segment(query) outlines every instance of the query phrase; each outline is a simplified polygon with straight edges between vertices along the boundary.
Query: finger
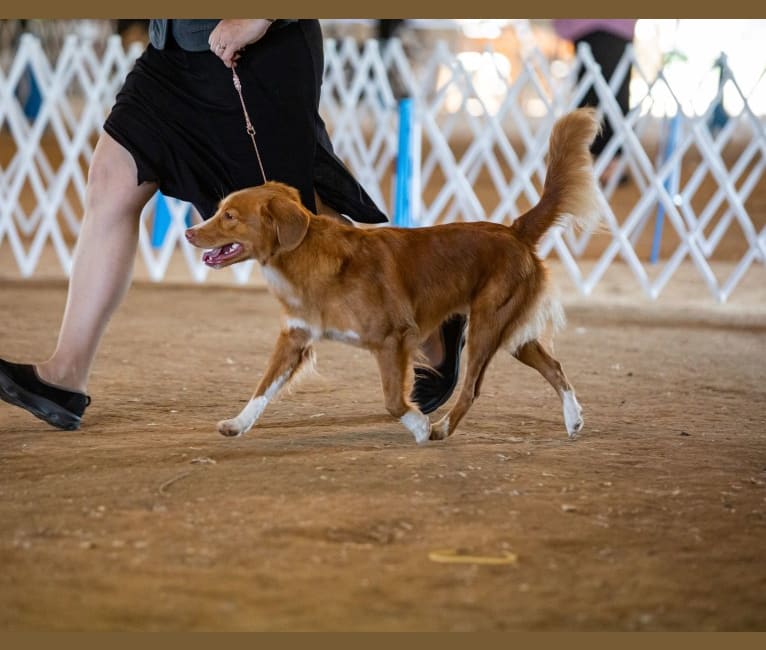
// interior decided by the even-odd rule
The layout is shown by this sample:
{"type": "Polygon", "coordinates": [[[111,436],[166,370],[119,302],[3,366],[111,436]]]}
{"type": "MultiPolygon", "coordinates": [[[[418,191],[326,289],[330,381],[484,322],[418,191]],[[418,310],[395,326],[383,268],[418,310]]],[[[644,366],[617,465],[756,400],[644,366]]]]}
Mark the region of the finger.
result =
{"type": "Polygon", "coordinates": [[[229,44],[220,52],[220,57],[227,66],[227,67],[231,67],[232,63],[237,52],[237,49],[233,45],[229,44]]]}
{"type": "Polygon", "coordinates": [[[234,60],[234,56],[237,51],[230,47],[228,47],[220,53],[221,61],[223,61],[227,68],[231,67],[234,60]]]}

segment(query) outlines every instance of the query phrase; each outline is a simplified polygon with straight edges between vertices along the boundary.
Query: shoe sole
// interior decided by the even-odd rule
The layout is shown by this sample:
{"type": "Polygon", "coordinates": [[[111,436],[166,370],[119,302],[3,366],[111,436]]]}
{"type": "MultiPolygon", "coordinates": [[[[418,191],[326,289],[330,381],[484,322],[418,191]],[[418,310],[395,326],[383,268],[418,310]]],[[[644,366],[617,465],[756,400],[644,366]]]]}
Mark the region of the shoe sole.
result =
{"type": "Polygon", "coordinates": [[[81,417],[63,409],[58,405],[51,401],[33,394],[20,387],[4,374],[0,373],[0,399],[8,403],[24,409],[40,419],[57,428],[65,430],[75,430],[79,428],[81,423],[81,417]]]}
{"type": "MultiPolygon", "coordinates": [[[[413,399],[418,405],[422,413],[429,414],[435,411],[448,401],[452,395],[458,382],[460,371],[460,358],[465,344],[466,336],[466,320],[464,319],[457,342],[455,353],[455,366],[452,376],[452,381],[438,397],[424,398],[422,405],[414,396],[417,391],[413,390],[413,399]]],[[[425,378],[429,375],[437,377],[443,377],[443,375],[428,368],[415,370],[416,381],[419,378],[425,378]]]]}
{"type": "MultiPolygon", "coordinates": [[[[425,400],[422,405],[415,400],[419,407],[422,413],[427,415],[435,411],[448,401],[451,397],[458,383],[459,371],[459,366],[453,376],[453,380],[449,386],[445,387],[445,389],[438,398],[431,400],[425,400]]],[[[438,373],[427,370],[421,373],[416,373],[416,377],[425,379],[429,374],[436,377],[441,377],[438,373]]]]}

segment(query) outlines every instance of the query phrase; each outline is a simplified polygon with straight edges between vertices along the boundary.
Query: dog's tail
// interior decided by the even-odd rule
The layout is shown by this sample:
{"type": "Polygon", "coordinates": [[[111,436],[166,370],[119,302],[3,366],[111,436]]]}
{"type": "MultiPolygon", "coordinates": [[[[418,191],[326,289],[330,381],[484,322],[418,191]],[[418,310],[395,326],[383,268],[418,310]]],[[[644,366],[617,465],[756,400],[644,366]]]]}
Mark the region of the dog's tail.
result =
{"type": "Polygon", "coordinates": [[[589,148],[600,127],[595,109],[581,108],[570,113],[559,119],[554,126],[549,141],[549,160],[542,195],[538,204],[514,221],[512,226],[518,237],[533,245],[539,241],[550,227],[563,221],[566,215],[570,216],[578,227],[585,229],[595,226],[600,219],[600,215],[591,154],[589,148]]]}

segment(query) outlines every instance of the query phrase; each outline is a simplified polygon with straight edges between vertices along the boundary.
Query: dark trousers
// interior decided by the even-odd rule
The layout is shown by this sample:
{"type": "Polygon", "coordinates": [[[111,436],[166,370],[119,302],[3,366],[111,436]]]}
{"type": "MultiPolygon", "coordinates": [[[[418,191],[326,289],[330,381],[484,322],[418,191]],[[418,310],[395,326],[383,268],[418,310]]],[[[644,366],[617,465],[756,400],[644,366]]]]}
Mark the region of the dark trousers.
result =
{"type": "Polygon", "coordinates": [[[262,176],[253,144],[246,130],[244,113],[230,72],[211,51],[186,51],[175,45],[160,50],[149,44],[128,75],[104,124],[105,131],[134,156],[137,169],[137,182],[155,181],[164,195],[191,202],[205,219],[213,215],[221,199],[233,191],[262,184],[264,177],[296,187],[305,206],[315,212],[315,190],[325,204],[360,222],[376,223],[388,220],[337,156],[318,111],[323,69],[323,40],[319,20],[302,20],[271,29],[257,42],[243,49],[237,65],[245,106],[252,121],[265,172],[262,176]]]}
{"type": "MultiPolygon", "coordinates": [[[[576,47],[582,42],[588,43],[596,61],[601,67],[603,77],[609,82],[627,46],[631,41],[611,33],[599,30],[585,35],[575,41],[576,47]]],[[[605,117],[602,130],[593,143],[591,150],[594,156],[598,156],[604,149],[614,133],[614,129],[608,118],[605,117]]],[[[627,72],[617,91],[616,98],[624,116],[629,108],[629,93],[630,71],[627,72]]],[[[591,87],[579,106],[598,106],[598,98],[595,90],[591,87]]],[[[579,79],[583,76],[585,70],[581,70],[579,79]]]]}

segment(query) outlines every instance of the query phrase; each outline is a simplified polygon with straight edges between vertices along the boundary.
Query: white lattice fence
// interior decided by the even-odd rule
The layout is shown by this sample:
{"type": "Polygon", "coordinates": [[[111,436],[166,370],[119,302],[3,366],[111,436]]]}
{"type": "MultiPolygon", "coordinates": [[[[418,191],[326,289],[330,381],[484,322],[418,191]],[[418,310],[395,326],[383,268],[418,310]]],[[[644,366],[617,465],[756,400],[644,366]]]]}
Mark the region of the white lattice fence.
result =
{"type": "Polygon", "coordinates": [[[7,73],[0,70],[0,123],[8,132],[11,142],[2,141],[12,151],[9,160],[0,170],[0,247],[7,241],[23,276],[33,275],[43,247],[50,239],[64,270],[68,273],[71,265],[71,239],[78,234],[85,193],[87,165],[93,153],[93,144],[116,93],[137,52],[124,53],[119,39],[111,39],[102,55],[97,56],[92,45],[73,36],[66,39],[55,62],[49,62],[38,39],[25,34],[7,73]],[[41,97],[34,120],[29,119],[16,92],[24,80],[33,78],[41,97]]]}
{"type": "MultiPolygon", "coordinates": [[[[762,122],[751,110],[747,98],[763,86],[743,91],[727,69],[705,116],[692,117],[677,109],[677,118],[660,120],[674,129],[675,144],[664,157],[652,152],[658,121],[649,112],[656,88],[663,88],[677,108],[681,105],[664,70],[650,80],[628,50],[612,81],[604,79],[586,47],[580,50],[568,79],[556,79],[543,56],[531,47],[511,82],[499,59],[488,51],[481,55],[490,62],[492,97],[478,86],[477,72],[441,43],[414,69],[397,40],[381,52],[377,42],[325,41],[325,76],[321,108],[337,151],[383,209],[389,212],[394,200],[391,175],[397,154],[397,95],[406,94],[415,101],[413,202],[416,224],[485,219],[509,223],[538,198],[543,179],[548,135],[555,118],[577,105],[590,83],[594,83],[604,112],[614,124],[616,135],[596,162],[597,175],[616,157],[638,191],[629,210],[612,208],[619,173],[603,188],[605,221],[609,234],[594,237],[556,230],[541,243],[542,255],[557,254],[580,292],[590,293],[617,259],[625,261],[648,296],[656,297],[686,258],[690,259],[714,297],[725,301],[753,262],[766,260],[766,232],[748,212],[748,199],[762,181],[766,160],[766,136],[762,122]],[[710,261],[722,241],[736,230],[745,251],[728,276],[719,280],[710,261]],[[624,119],[612,90],[632,68],[634,78],[643,79],[647,94],[624,119]],[[709,129],[711,113],[726,86],[739,95],[743,109],[718,130],[709,129]],[[655,264],[639,253],[639,239],[661,222],[664,254],[655,264]],[[723,153],[742,133],[747,144],[730,168],[723,153]],[[530,107],[535,105],[539,118],[530,118],[530,107]]],[[[0,71],[0,123],[5,130],[0,175],[0,255],[12,254],[23,277],[34,275],[43,247],[51,241],[63,269],[68,273],[84,200],[86,167],[104,118],[123,79],[139,51],[124,52],[117,36],[109,40],[105,49],[74,37],[67,39],[55,61],[49,61],[36,38],[23,37],[9,67],[0,71]],[[26,77],[37,79],[41,97],[36,116],[30,121],[16,92],[26,77]]],[[[146,206],[143,216],[139,251],[151,278],[161,281],[179,248],[194,281],[204,281],[208,272],[183,236],[191,207],[179,201],[157,197],[146,206]],[[155,206],[163,199],[170,220],[164,237],[155,237],[155,206]]],[[[232,267],[233,281],[248,282],[253,264],[232,267]]]]}
{"type": "MultiPolygon", "coordinates": [[[[586,45],[578,53],[579,64],[587,70],[586,77],[592,76],[604,112],[616,127],[616,133],[596,163],[596,174],[600,173],[622,147],[618,172],[627,171],[640,190],[639,199],[620,223],[608,201],[605,205],[605,214],[613,239],[598,259],[598,263],[582,286],[588,292],[598,282],[618,254],[629,264],[641,286],[652,298],[656,297],[686,257],[690,258],[713,295],[724,302],[754,260],[766,261],[766,227],[758,232],[744,204],[762,177],[766,163],[766,137],[762,121],[753,114],[745,95],[727,68],[717,93],[702,115],[690,117],[685,113],[671,83],[663,71],[647,83],[646,103],[651,103],[651,92],[655,86],[664,85],[675,107],[674,127],[678,134],[676,144],[662,157],[653,162],[639,136],[646,130],[649,117],[641,112],[641,103],[624,119],[611,88],[597,71],[598,67],[586,45]],[[639,260],[633,245],[648,221],[660,218],[658,211],[665,215],[666,228],[674,229],[677,243],[672,254],[658,265],[639,260]],[[735,224],[739,225],[747,249],[728,278],[721,280],[716,276],[710,261],[724,234],[735,224]],[[738,115],[730,116],[723,128],[711,130],[712,115],[729,83],[740,97],[743,108],[738,115]],[[735,132],[749,144],[729,169],[721,153],[735,132]],[[710,177],[717,189],[711,198],[700,191],[706,175],[710,177]]],[[[630,48],[624,58],[625,70],[630,65],[646,80],[630,48]]],[[[604,189],[606,197],[612,196],[619,172],[604,189]]]]}

